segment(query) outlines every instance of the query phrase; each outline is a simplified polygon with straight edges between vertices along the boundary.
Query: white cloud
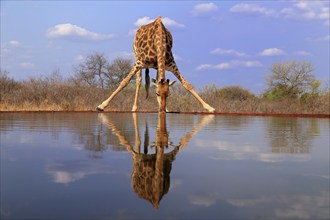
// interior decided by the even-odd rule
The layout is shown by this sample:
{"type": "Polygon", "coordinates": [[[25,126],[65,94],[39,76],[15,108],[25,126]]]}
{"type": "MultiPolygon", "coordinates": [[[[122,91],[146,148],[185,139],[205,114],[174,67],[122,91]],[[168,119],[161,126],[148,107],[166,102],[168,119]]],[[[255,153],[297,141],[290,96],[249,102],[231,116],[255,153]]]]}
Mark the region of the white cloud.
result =
{"type": "Polygon", "coordinates": [[[113,172],[111,168],[107,165],[105,165],[94,163],[94,164],[81,161],[71,161],[69,162],[55,163],[47,164],[46,167],[47,173],[51,175],[55,183],[66,184],[67,184],[78,181],[90,175],[98,174],[103,173],[109,173],[113,172]]]}
{"type": "Polygon", "coordinates": [[[191,204],[195,205],[200,206],[208,207],[212,205],[216,202],[216,198],[214,196],[204,195],[189,195],[188,198],[191,204]]]}
{"type": "Polygon", "coordinates": [[[261,52],[260,53],[261,56],[278,56],[285,55],[285,52],[283,50],[276,48],[270,48],[266,49],[261,52]]]}
{"type": "Polygon", "coordinates": [[[298,1],[293,4],[293,7],[287,8],[282,9],[281,13],[287,18],[289,18],[301,20],[319,20],[324,21],[325,26],[329,26],[330,12],[329,5],[328,1],[298,1]]]}
{"type": "MultiPolygon", "coordinates": [[[[162,23],[167,27],[174,28],[178,29],[185,28],[185,25],[177,22],[177,21],[174,20],[167,17],[163,17],[165,18],[162,18],[162,23]]],[[[134,22],[134,26],[139,27],[143,25],[146,25],[153,22],[156,18],[153,19],[147,16],[144,17],[140,18],[139,18],[134,22]]],[[[128,34],[129,36],[133,36],[136,34],[137,28],[133,29],[131,29],[128,34]]]]}
{"type": "Polygon", "coordinates": [[[86,174],[83,172],[78,172],[72,173],[64,171],[57,171],[52,173],[53,177],[53,181],[56,183],[60,183],[65,184],[72,182],[74,182],[83,178],[84,178],[86,174]]]}
{"type": "Polygon", "coordinates": [[[134,25],[138,27],[140,27],[140,26],[148,24],[154,21],[156,19],[150,19],[152,18],[146,16],[142,18],[138,18],[136,22],[134,22],[134,25]]]}
{"type": "Polygon", "coordinates": [[[225,62],[213,65],[211,64],[202,64],[197,67],[196,70],[198,70],[217,69],[223,70],[224,69],[231,69],[241,67],[251,68],[254,67],[259,67],[263,65],[258,61],[249,61],[231,60],[233,61],[225,62]]]}
{"type": "Polygon", "coordinates": [[[11,40],[10,42],[9,40],[9,44],[14,47],[19,47],[21,45],[20,42],[19,42],[15,40],[11,40]]]}
{"type": "Polygon", "coordinates": [[[247,67],[259,67],[263,65],[258,61],[242,61],[241,64],[242,66],[247,67]]]}
{"type": "Polygon", "coordinates": [[[197,147],[211,147],[212,149],[216,149],[220,152],[216,153],[215,152],[212,156],[208,157],[213,160],[255,160],[268,163],[272,163],[284,161],[288,160],[298,162],[310,160],[310,156],[305,154],[297,155],[288,155],[276,154],[266,151],[248,143],[244,145],[236,145],[235,143],[224,141],[219,140],[215,141],[209,141],[211,140],[206,141],[201,139],[197,139],[195,143],[197,147]]]}
{"type": "MultiPolygon", "coordinates": [[[[178,28],[183,28],[186,26],[183,24],[179,23],[176,21],[167,17],[162,18],[162,20],[163,24],[167,27],[178,28]]],[[[140,27],[140,26],[148,24],[154,21],[156,18],[155,19],[151,19],[150,17],[145,16],[145,17],[137,19],[136,23],[135,21],[134,24],[135,26],[140,27]]]]}
{"type": "Polygon", "coordinates": [[[302,51],[298,51],[294,52],[294,55],[303,56],[311,56],[312,54],[306,51],[300,50],[302,51]]]}
{"type": "Polygon", "coordinates": [[[193,10],[191,11],[192,15],[196,17],[202,16],[208,16],[213,14],[218,11],[218,6],[213,3],[202,3],[194,6],[193,10]]]}
{"type": "Polygon", "coordinates": [[[59,24],[55,26],[48,29],[46,33],[47,37],[52,38],[80,38],[90,40],[101,40],[112,39],[116,36],[112,34],[101,34],[89,31],[83,28],[73,24],[67,23],[65,24],[59,24]]]}
{"type": "Polygon", "coordinates": [[[211,69],[212,67],[212,65],[210,64],[202,64],[200,65],[195,69],[199,71],[200,70],[211,69]]]}
{"type": "Polygon", "coordinates": [[[80,54],[81,55],[79,55],[75,58],[76,59],[74,60],[81,61],[85,60],[86,57],[85,56],[80,54]]]}
{"type": "Polygon", "coordinates": [[[35,65],[33,63],[27,62],[23,62],[18,65],[23,69],[30,69],[34,68],[35,65]]]}
{"type": "Polygon", "coordinates": [[[214,69],[229,69],[234,68],[234,66],[233,62],[222,62],[224,63],[220,63],[218,64],[213,66],[214,69]]]}
{"type": "Polygon", "coordinates": [[[251,4],[241,3],[242,4],[237,4],[233,6],[230,10],[230,12],[234,13],[238,13],[253,14],[261,15],[269,17],[273,17],[277,15],[276,11],[272,9],[265,8],[255,4],[251,4]]]}
{"type": "Polygon", "coordinates": [[[263,204],[267,203],[272,202],[272,199],[269,197],[262,197],[258,198],[251,198],[247,199],[239,198],[233,198],[226,201],[232,205],[239,207],[243,207],[254,206],[258,204],[263,204]]]}
{"type": "Polygon", "coordinates": [[[168,27],[179,28],[183,28],[186,26],[183,24],[179,23],[174,20],[171,19],[167,17],[164,17],[162,20],[164,25],[168,27]]]}
{"type": "Polygon", "coordinates": [[[322,191],[312,194],[299,194],[295,195],[285,194],[281,194],[267,195],[269,196],[262,195],[258,197],[251,198],[245,197],[234,197],[226,199],[228,203],[234,206],[239,207],[249,207],[258,206],[261,204],[265,205],[267,204],[282,204],[282,206],[278,207],[273,210],[275,215],[273,219],[283,219],[281,218],[290,219],[323,219],[329,217],[329,191],[322,191]]]}
{"type": "Polygon", "coordinates": [[[330,35],[325,35],[327,36],[315,37],[310,37],[306,38],[306,41],[318,42],[321,41],[330,41],[330,35]]]}
{"type": "Polygon", "coordinates": [[[213,50],[209,53],[211,54],[218,55],[224,55],[237,56],[239,57],[248,56],[244,53],[240,52],[230,49],[225,49],[217,48],[213,50]]]}

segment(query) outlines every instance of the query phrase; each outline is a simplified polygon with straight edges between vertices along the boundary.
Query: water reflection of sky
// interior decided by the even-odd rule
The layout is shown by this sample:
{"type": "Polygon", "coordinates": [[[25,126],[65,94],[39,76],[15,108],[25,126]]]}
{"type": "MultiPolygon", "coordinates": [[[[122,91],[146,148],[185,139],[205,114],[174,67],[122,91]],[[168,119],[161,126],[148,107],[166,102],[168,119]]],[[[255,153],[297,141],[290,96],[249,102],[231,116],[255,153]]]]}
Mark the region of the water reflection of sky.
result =
{"type": "MultiPolygon", "coordinates": [[[[163,196],[158,209],[154,209],[150,204],[135,194],[132,187],[131,177],[133,168],[133,158],[108,124],[102,122],[97,114],[6,114],[0,114],[1,128],[1,217],[11,219],[29,216],[34,219],[50,217],[71,219],[84,217],[95,218],[146,218],[216,218],[220,219],[255,218],[326,219],[329,215],[329,119],[251,117],[236,117],[218,116],[207,119],[205,124],[198,126],[204,118],[199,115],[180,115],[168,114],[166,120],[171,146],[165,152],[171,151],[184,140],[188,141],[176,155],[171,165],[169,192],[163,196]]],[[[136,122],[141,143],[141,150],[146,142],[150,144],[156,140],[157,114],[138,114],[136,122]]],[[[128,144],[135,148],[136,142],[134,123],[131,114],[106,115],[128,144]]],[[[148,153],[155,154],[155,148],[148,153]]]]}

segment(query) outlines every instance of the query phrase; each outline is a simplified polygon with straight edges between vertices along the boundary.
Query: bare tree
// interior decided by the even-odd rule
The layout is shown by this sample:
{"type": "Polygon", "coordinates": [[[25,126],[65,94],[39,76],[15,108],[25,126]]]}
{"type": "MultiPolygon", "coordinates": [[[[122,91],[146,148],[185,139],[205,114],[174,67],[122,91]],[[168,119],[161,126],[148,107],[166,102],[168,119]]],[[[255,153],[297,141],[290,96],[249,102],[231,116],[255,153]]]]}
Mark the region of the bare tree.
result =
{"type": "Polygon", "coordinates": [[[86,84],[90,86],[95,86],[103,88],[107,88],[114,87],[118,86],[119,84],[125,77],[130,71],[132,67],[132,60],[128,59],[121,58],[117,58],[110,63],[103,54],[95,52],[85,58],[85,60],[75,68],[75,75],[73,80],[77,83],[81,84],[82,83],[86,84]]]}
{"type": "Polygon", "coordinates": [[[102,53],[95,52],[85,58],[84,62],[78,65],[75,69],[75,71],[76,79],[85,83],[86,83],[91,86],[98,86],[102,88],[104,88],[105,84],[105,77],[107,77],[107,72],[109,64],[109,63],[102,53]]]}
{"type": "Polygon", "coordinates": [[[2,101],[6,95],[14,91],[19,88],[20,84],[13,79],[14,78],[9,77],[9,72],[5,70],[1,69],[0,70],[0,101],[2,101]]]}
{"type": "Polygon", "coordinates": [[[107,73],[108,81],[107,83],[108,87],[117,87],[123,79],[127,76],[130,71],[132,67],[132,61],[131,59],[117,58],[116,59],[112,61],[110,65],[108,66],[107,73]]]}
{"type": "Polygon", "coordinates": [[[291,62],[274,63],[271,67],[271,73],[266,80],[267,80],[268,89],[267,90],[266,95],[271,96],[274,98],[286,97],[295,98],[299,98],[303,94],[310,91],[315,81],[315,77],[313,71],[314,70],[313,66],[310,62],[296,61],[289,61],[291,62]]]}

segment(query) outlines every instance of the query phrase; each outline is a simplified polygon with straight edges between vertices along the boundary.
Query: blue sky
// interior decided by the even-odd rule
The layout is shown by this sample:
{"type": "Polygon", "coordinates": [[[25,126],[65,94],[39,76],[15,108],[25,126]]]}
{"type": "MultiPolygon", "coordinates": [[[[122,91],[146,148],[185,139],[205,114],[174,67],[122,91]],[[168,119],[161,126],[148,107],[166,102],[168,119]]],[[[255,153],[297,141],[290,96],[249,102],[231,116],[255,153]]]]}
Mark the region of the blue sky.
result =
{"type": "MultiPolygon", "coordinates": [[[[18,80],[27,79],[32,76],[49,75],[55,70],[59,70],[62,75],[69,76],[73,74],[74,66],[78,65],[88,55],[94,52],[103,53],[109,61],[119,57],[134,59],[132,46],[135,31],[140,25],[148,23],[161,14],[164,24],[171,31],[174,40],[173,51],[179,68],[184,77],[198,89],[211,84],[221,87],[232,85],[240,85],[254,92],[259,93],[265,89],[265,78],[269,73],[271,63],[295,60],[308,61],[313,63],[315,76],[324,82],[324,86],[329,86],[329,44],[330,40],[329,29],[329,1],[201,1],[80,1],[1,1],[1,69],[8,71],[10,76],[18,80]]],[[[167,78],[174,79],[172,74],[168,73],[167,78]]]]}

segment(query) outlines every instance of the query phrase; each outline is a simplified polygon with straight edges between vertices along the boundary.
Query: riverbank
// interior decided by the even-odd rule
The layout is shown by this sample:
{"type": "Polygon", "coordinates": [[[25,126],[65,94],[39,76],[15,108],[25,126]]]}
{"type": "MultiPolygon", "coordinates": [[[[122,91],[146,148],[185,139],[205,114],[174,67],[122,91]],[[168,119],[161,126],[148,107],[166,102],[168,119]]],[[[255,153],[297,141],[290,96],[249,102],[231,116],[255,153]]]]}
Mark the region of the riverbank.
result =
{"type": "MultiPolygon", "coordinates": [[[[203,112],[169,112],[166,114],[176,114],[207,115],[214,115],[235,116],[248,116],[269,117],[287,117],[306,118],[330,118],[330,114],[297,114],[275,113],[264,113],[242,112],[217,112],[213,113],[203,112]]],[[[0,113],[134,113],[130,111],[105,111],[101,112],[94,110],[90,110],[68,111],[57,111],[45,110],[42,110],[38,111],[0,111],[0,113]]],[[[138,112],[133,112],[136,113],[159,113],[156,111],[136,111],[138,112]]]]}

